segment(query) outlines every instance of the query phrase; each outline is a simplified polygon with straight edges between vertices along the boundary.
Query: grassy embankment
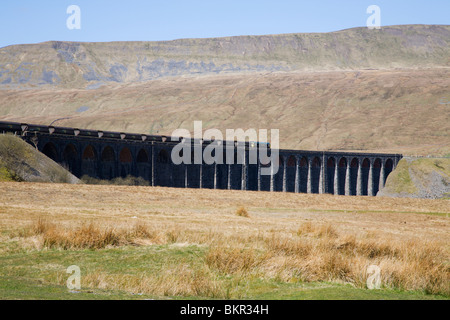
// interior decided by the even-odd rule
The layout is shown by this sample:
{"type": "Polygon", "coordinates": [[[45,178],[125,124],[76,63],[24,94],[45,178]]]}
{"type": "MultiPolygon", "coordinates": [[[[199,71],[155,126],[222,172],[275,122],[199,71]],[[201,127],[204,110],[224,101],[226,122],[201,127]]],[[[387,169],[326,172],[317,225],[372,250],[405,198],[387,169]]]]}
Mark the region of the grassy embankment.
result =
{"type": "Polygon", "coordinates": [[[0,134],[0,181],[15,181],[44,182],[69,183],[75,183],[79,180],[65,169],[28,144],[18,137],[8,134],[0,134]]]}
{"type": "Polygon", "coordinates": [[[385,189],[380,193],[384,195],[410,197],[435,198],[450,198],[450,158],[421,158],[415,159],[405,158],[400,161],[396,169],[389,176],[387,180],[385,189]]]}

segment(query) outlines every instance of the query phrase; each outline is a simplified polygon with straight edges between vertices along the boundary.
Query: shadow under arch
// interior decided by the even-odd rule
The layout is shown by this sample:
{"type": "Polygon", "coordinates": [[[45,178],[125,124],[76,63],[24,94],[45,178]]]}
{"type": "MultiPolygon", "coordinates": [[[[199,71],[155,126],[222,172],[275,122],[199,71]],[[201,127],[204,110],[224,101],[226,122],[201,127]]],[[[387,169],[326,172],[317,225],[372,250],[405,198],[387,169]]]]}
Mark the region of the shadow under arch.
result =
{"type": "Polygon", "coordinates": [[[349,178],[350,185],[349,187],[350,195],[357,195],[357,186],[358,172],[359,162],[358,158],[353,158],[351,162],[350,163],[350,180],[349,178]]]}
{"type": "Polygon", "coordinates": [[[92,145],[89,145],[84,148],[82,155],[81,171],[81,175],[87,175],[91,177],[98,177],[98,169],[97,165],[98,161],[97,157],[97,153],[95,149],[92,145]]]}
{"type": "Polygon", "coordinates": [[[337,194],[340,195],[345,195],[345,189],[347,170],[347,164],[348,166],[347,159],[344,157],[340,159],[338,166],[338,187],[337,194]]]}
{"type": "Polygon", "coordinates": [[[69,143],[71,144],[66,145],[66,146],[63,152],[62,161],[62,165],[68,169],[71,173],[78,177],[80,177],[80,175],[78,163],[78,152],[76,148],[73,144],[69,143]]]}
{"type": "Polygon", "coordinates": [[[59,162],[60,160],[58,155],[59,153],[57,147],[52,142],[48,142],[44,147],[42,150],[42,153],[46,155],[49,158],[56,162],[59,162]]]}
{"type": "Polygon", "coordinates": [[[294,155],[290,155],[287,161],[286,170],[286,191],[289,192],[295,192],[296,186],[295,187],[296,181],[296,173],[297,167],[296,169],[297,162],[296,158],[294,155]]]}
{"type": "Polygon", "coordinates": [[[333,194],[335,193],[334,186],[336,163],[336,161],[334,157],[330,157],[327,161],[326,180],[326,193],[333,194]]]}
{"type": "Polygon", "coordinates": [[[321,162],[319,157],[316,157],[312,160],[311,165],[311,193],[319,194],[320,179],[321,163],[321,162]]]}
{"type": "Polygon", "coordinates": [[[308,158],[305,156],[304,156],[300,159],[299,174],[299,192],[302,193],[307,193],[308,188],[307,183],[308,185],[308,158]]]}
{"type": "Polygon", "coordinates": [[[285,159],[283,155],[279,155],[278,160],[278,172],[275,174],[274,179],[274,187],[273,185],[274,191],[279,192],[283,191],[283,182],[285,170],[284,169],[285,162],[284,164],[285,159]]]}
{"type": "Polygon", "coordinates": [[[140,149],[137,156],[136,160],[137,164],[137,176],[142,178],[148,181],[151,181],[151,167],[150,158],[148,152],[144,149],[140,149]]]}
{"type": "Polygon", "coordinates": [[[127,176],[132,174],[132,170],[133,158],[132,154],[129,148],[127,147],[123,147],[119,154],[120,176],[123,178],[127,177],[127,176]]]}
{"type": "Polygon", "coordinates": [[[390,159],[387,159],[385,163],[385,167],[383,181],[383,187],[386,183],[387,179],[389,175],[393,170],[393,166],[394,164],[393,160],[389,158],[390,159]]]}
{"type": "Polygon", "coordinates": [[[116,158],[114,150],[111,146],[106,146],[103,150],[101,155],[102,177],[104,179],[112,179],[116,177],[117,177],[116,170],[116,158]]]}
{"type": "Polygon", "coordinates": [[[366,196],[368,195],[368,191],[369,187],[368,186],[369,182],[369,178],[370,166],[371,166],[370,161],[368,158],[365,158],[362,163],[361,168],[361,176],[362,174],[361,181],[362,185],[361,186],[361,195],[366,196]]]}
{"type": "Polygon", "coordinates": [[[382,162],[380,158],[376,158],[373,164],[372,173],[373,178],[372,181],[372,192],[371,196],[376,196],[379,190],[380,183],[381,167],[382,162]]]}
{"type": "Polygon", "coordinates": [[[172,169],[169,152],[165,149],[161,149],[158,153],[156,158],[155,169],[155,183],[157,186],[168,187],[172,187],[172,169]]]}

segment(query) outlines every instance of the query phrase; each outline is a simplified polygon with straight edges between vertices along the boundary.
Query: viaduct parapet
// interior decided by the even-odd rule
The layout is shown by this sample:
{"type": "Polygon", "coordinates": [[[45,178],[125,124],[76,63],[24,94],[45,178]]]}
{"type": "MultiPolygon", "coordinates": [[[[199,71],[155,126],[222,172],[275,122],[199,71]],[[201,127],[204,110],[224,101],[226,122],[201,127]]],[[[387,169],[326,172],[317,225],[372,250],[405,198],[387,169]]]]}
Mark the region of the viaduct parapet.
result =
{"type": "MultiPolygon", "coordinates": [[[[351,153],[346,152],[279,150],[279,171],[273,175],[261,175],[263,166],[258,159],[257,164],[249,164],[249,153],[252,148],[258,148],[259,144],[235,142],[232,148],[236,156],[243,150],[244,158],[241,164],[201,164],[185,164],[175,165],[171,159],[172,150],[182,139],[173,141],[171,137],[78,129],[74,128],[53,127],[9,122],[0,122],[0,132],[9,132],[20,136],[56,162],[60,163],[78,177],[85,175],[102,179],[111,179],[130,175],[146,179],[154,186],[185,188],[200,188],[305,193],[324,193],[340,195],[358,195],[375,196],[384,186],[387,178],[403,156],[399,154],[351,153]]],[[[202,149],[207,146],[209,142],[202,142],[202,149]]]]}

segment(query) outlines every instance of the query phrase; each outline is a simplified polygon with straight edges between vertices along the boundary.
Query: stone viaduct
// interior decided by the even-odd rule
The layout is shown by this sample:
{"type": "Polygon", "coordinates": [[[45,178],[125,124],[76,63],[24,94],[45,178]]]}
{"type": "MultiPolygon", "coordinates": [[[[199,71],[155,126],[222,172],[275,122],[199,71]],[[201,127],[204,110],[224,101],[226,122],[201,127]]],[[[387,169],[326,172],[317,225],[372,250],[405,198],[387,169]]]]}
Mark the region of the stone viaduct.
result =
{"type": "MultiPolygon", "coordinates": [[[[307,193],[324,193],[340,195],[360,195],[375,196],[384,185],[388,176],[403,156],[396,154],[353,153],[322,151],[279,150],[279,171],[273,175],[261,175],[262,165],[258,159],[257,164],[248,164],[250,148],[258,148],[259,144],[238,142],[234,142],[233,150],[236,159],[240,149],[245,156],[241,164],[197,164],[173,164],[171,160],[171,151],[180,140],[172,141],[171,137],[77,129],[73,128],[53,127],[6,122],[0,122],[0,132],[11,132],[20,136],[49,157],[67,168],[77,177],[87,175],[102,179],[111,179],[130,175],[147,179],[152,186],[244,190],[307,193]]],[[[212,142],[202,142],[202,149],[212,142]]]]}

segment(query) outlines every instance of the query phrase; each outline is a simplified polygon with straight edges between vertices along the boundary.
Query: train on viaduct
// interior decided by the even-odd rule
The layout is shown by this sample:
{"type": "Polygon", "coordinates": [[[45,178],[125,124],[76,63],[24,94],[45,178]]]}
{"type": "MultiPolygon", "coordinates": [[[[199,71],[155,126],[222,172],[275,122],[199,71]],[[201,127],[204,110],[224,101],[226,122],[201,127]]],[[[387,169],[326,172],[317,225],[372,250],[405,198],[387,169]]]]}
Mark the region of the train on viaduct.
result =
{"type": "MultiPolygon", "coordinates": [[[[182,138],[141,134],[135,134],[37,125],[9,122],[0,122],[0,132],[16,134],[53,160],[65,167],[79,178],[85,175],[101,179],[111,179],[130,175],[144,178],[153,186],[185,188],[199,188],[264,191],[348,195],[375,196],[384,186],[387,178],[403,156],[396,154],[355,153],[323,151],[279,150],[279,169],[275,175],[261,175],[261,165],[259,158],[256,164],[249,164],[248,160],[241,163],[229,164],[183,164],[175,165],[171,160],[172,149],[180,142],[182,138]]],[[[259,144],[235,141],[231,146],[236,155],[240,149],[247,159],[251,148],[258,148],[259,144]]],[[[201,141],[201,148],[205,148],[212,141],[201,141]]]]}

